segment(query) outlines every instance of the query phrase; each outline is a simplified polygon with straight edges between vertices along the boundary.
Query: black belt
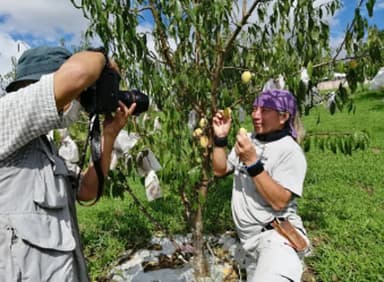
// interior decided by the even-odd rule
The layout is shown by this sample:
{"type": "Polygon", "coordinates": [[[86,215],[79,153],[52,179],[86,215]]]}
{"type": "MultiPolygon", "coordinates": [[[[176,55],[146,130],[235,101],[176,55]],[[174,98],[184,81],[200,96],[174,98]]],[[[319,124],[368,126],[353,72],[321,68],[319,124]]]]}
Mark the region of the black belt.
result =
{"type": "Polygon", "coordinates": [[[273,220],[266,224],[265,224],[261,230],[261,232],[267,231],[273,229],[272,222],[276,221],[276,220],[280,221],[284,221],[288,220],[284,217],[275,217],[273,220]]]}

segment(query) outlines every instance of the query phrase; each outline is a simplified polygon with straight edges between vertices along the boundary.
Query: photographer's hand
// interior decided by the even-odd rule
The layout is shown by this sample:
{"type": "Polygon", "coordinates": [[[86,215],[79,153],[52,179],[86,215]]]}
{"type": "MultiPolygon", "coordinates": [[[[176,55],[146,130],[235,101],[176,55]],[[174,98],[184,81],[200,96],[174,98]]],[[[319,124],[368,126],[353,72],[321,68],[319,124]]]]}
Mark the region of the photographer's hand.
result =
{"type": "Polygon", "coordinates": [[[119,100],[119,105],[114,114],[114,116],[110,115],[111,114],[106,115],[103,125],[103,136],[104,138],[113,139],[113,142],[114,141],[120,131],[126,124],[128,120],[128,119],[132,114],[136,106],[136,103],[134,103],[128,108],[125,104],[120,101],[119,100]]]}

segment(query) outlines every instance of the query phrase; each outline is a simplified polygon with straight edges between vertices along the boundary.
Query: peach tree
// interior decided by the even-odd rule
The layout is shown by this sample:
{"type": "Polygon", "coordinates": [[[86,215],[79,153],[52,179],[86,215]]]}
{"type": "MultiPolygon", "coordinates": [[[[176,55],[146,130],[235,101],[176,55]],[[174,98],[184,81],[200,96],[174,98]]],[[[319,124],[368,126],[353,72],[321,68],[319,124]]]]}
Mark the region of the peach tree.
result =
{"type": "MultiPolygon", "coordinates": [[[[313,105],[307,101],[312,89],[320,79],[330,74],[338,67],[347,72],[350,89],[341,85],[336,91],[335,106],[339,109],[353,110],[350,95],[359,81],[365,77],[366,65],[378,66],[378,56],[382,55],[382,42],[373,29],[369,32],[365,11],[372,17],[375,0],[360,1],[356,4],[355,15],[346,28],[344,39],[337,50],[332,52],[329,44],[330,32],[329,20],[342,5],[341,1],[288,0],[284,1],[264,0],[213,0],[209,1],[195,0],[141,0],[133,1],[111,0],[71,0],[74,5],[81,9],[91,23],[87,35],[91,37],[99,36],[103,44],[119,63],[127,88],[138,88],[148,93],[158,111],[148,111],[149,119],[159,117],[162,124],[161,130],[150,134],[151,127],[142,127],[138,129],[143,137],[143,146],[149,146],[164,165],[159,179],[174,193],[178,193],[185,208],[186,223],[193,233],[195,253],[194,263],[197,277],[207,276],[203,250],[203,216],[208,190],[215,180],[211,169],[212,138],[211,117],[218,109],[226,109],[227,114],[232,114],[235,127],[240,127],[241,120],[238,115],[242,108],[248,113],[252,101],[269,78],[285,77],[286,85],[297,97],[302,114],[307,114],[313,105]],[[301,68],[306,68],[310,79],[306,84],[300,78],[301,68]]],[[[333,140],[332,146],[340,147],[347,153],[366,143],[360,135],[354,139],[348,138],[343,141],[333,140]]],[[[232,130],[230,138],[232,142],[236,130],[232,130]]]]}

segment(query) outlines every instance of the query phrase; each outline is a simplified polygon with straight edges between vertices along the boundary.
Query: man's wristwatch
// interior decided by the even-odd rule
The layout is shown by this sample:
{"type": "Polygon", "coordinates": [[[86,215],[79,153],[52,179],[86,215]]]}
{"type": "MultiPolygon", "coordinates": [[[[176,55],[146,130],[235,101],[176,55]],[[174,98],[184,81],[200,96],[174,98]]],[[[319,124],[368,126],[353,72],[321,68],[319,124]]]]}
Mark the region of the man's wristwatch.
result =
{"type": "Polygon", "coordinates": [[[228,143],[228,138],[227,136],[223,137],[219,137],[215,135],[214,134],[213,141],[214,145],[217,147],[226,147],[228,143]]]}
{"type": "Polygon", "coordinates": [[[245,167],[249,176],[254,177],[258,175],[262,172],[264,171],[264,166],[260,159],[254,163],[250,165],[245,167]]]}

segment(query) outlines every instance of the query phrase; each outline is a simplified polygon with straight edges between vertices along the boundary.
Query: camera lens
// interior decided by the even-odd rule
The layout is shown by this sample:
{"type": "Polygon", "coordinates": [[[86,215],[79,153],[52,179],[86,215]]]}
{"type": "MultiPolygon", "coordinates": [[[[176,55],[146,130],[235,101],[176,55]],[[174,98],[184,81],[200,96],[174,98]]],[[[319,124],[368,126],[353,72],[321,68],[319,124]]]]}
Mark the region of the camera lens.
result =
{"type": "Polygon", "coordinates": [[[134,89],[135,90],[123,91],[119,91],[118,95],[118,99],[122,101],[127,107],[129,107],[134,103],[136,103],[136,106],[133,115],[138,115],[143,112],[147,111],[149,107],[149,99],[147,95],[138,90],[134,89]]]}

